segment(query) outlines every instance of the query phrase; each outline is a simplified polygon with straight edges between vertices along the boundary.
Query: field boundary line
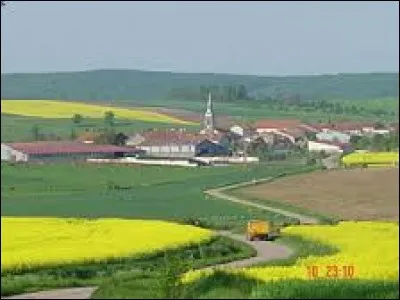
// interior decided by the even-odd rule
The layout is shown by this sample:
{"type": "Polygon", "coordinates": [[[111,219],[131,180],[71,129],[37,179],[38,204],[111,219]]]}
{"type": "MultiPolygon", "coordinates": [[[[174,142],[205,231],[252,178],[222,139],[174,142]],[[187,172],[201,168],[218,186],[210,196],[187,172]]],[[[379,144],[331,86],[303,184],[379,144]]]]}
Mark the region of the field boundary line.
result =
{"type": "Polygon", "coordinates": [[[279,177],[269,177],[261,179],[255,180],[229,185],[222,187],[205,190],[204,193],[210,196],[220,199],[244,205],[254,207],[286,216],[286,217],[295,218],[299,220],[300,224],[319,224],[319,219],[312,217],[302,214],[291,212],[283,209],[277,208],[267,205],[260,204],[249,200],[245,200],[240,198],[223,193],[224,191],[231,190],[241,187],[253,186],[262,183],[271,181],[279,177]]]}

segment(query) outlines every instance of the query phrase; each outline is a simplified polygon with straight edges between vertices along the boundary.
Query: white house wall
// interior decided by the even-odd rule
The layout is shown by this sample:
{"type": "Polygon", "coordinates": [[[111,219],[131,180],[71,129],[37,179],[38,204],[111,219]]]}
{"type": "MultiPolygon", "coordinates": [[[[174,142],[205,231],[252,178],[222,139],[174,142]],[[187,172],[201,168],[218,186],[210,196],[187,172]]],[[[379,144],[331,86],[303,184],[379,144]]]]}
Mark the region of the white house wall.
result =
{"type": "Polygon", "coordinates": [[[193,157],[195,154],[195,145],[163,145],[161,146],[138,146],[139,149],[145,151],[148,155],[160,157],[193,157]]]}
{"type": "Polygon", "coordinates": [[[233,126],[230,129],[231,132],[236,134],[240,136],[243,136],[244,134],[244,129],[241,127],[237,125],[233,126]]]}
{"type": "Polygon", "coordinates": [[[335,140],[339,141],[341,143],[349,143],[350,141],[350,135],[348,134],[343,133],[336,131],[332,131],[326,130],[324,131],[316,134],[317,141],[318,140],[323,141],[321,140],[329,141],[333,142],[335,140]]]}
{"type": "Polygon", "coordinates": [[[2,143],[1,146],[1,161],[24,161],[24,162],[28,161],[29,156],[26,154],[22,152],[16,150],[7,145],[2,143]]]}
{"type": "Polygon", "coordinates": [[[308,141],[307,147],[308,145],[308,150],[312,152],[321,152],[323,151],[327,153],[342,153],[343,151],[339,146],[331,145],[323,143],[320,143],[312,141],[308,141]]]}

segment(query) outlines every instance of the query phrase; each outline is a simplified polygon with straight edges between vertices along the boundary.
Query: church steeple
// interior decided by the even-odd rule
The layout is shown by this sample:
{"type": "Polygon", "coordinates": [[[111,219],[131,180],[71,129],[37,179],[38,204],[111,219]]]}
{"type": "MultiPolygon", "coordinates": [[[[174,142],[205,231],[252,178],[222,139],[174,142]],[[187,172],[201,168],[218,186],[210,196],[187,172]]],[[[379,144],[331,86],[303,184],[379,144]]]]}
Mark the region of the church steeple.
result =
{"type": "Polygon", "coordinates": [[[204,117],[204,131],[211,133],[214,131],[214,118],[212,108],[212,104],[211,93],[208,94],[208,99],[206,111],[204,117]]]}

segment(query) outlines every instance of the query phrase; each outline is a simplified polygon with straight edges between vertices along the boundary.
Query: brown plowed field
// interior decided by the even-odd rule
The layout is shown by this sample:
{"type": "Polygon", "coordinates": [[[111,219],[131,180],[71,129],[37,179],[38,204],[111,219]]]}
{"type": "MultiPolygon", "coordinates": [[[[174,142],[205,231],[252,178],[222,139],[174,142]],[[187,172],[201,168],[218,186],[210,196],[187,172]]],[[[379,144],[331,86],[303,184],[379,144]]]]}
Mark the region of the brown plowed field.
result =
{"type": "Polygon", "coordinates": [[[278,179],[269,183],[265,183],[252,187],[247,187],[236,191],[235,194],[240,195],[244,198],[262,200],[272,200],[305,208],[312,211],[326,215],[337,216],[344,220],[386,220],[399,221],[399,172],[398,168],[376,168],[374,169],[361,169],[321,171],[278,179]]]}

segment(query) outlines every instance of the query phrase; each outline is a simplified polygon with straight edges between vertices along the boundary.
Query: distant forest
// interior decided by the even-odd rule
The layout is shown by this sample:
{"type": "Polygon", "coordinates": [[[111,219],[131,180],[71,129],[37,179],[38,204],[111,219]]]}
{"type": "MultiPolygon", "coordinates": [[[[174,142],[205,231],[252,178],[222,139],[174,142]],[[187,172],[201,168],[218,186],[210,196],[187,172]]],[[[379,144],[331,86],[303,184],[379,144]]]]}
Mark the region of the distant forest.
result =
{"type": "Polygon", "coordinates": [[[393,97],[397,98],[399,94],[399,73],[344,74],[311,76],[291,76],[283,77],[218,74],[198,74],[129,70],[99,70],[95,71],[36,74],[1,74],[1,99],[43,99],[97,101],[102,100],[139,100],[145,103],[148,100],[179,100],[196,101],[205,100],[209,91],[211,91],[214,99],[221,102],[233,102],[238,100],[259,101],[281,101],[288,102],[311,101],[321,101],[334,99],[357,100],[393,97]]]}

